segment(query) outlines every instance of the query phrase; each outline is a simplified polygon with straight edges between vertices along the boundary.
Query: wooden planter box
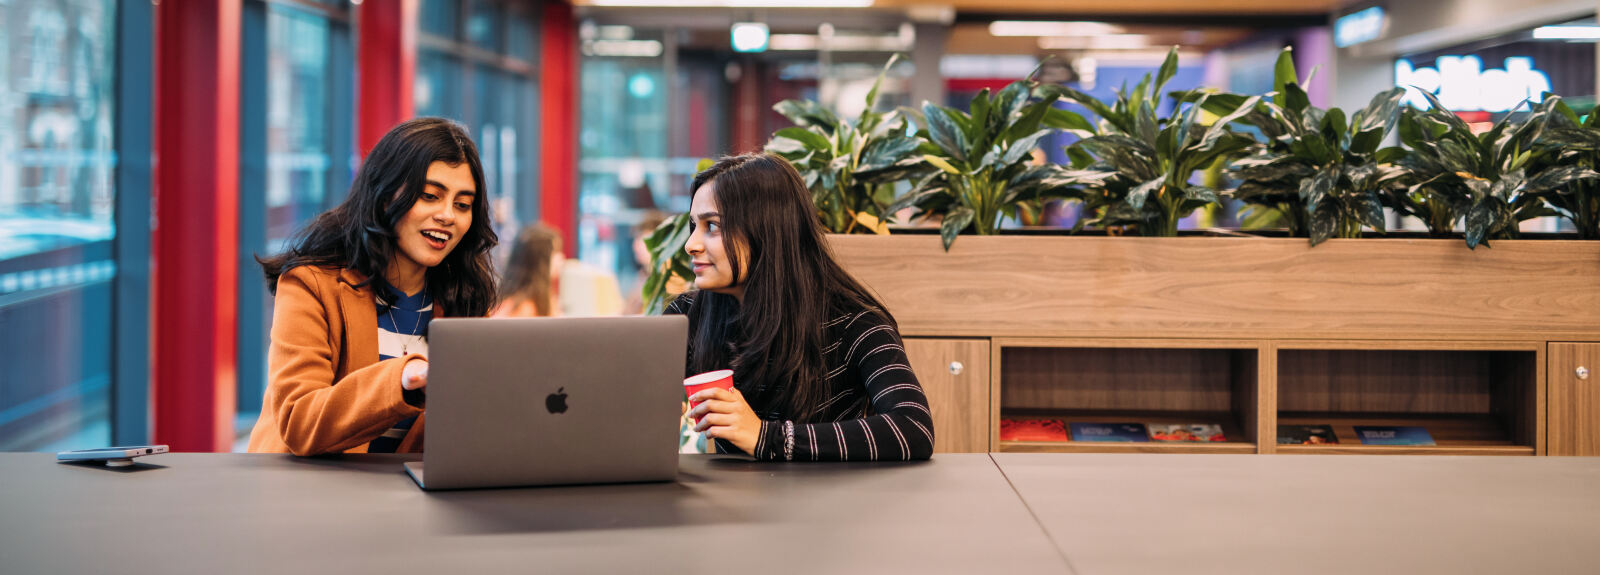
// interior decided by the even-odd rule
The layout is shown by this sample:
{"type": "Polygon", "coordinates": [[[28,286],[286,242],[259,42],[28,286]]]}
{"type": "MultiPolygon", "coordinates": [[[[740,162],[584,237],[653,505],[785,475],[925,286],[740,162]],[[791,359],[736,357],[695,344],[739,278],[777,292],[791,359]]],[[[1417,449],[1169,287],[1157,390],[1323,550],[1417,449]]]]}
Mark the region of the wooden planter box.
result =
{"type": "Polygon", "coordinates": [[[1536,240],[1494,242],[1494,247],[1469,250],[1458,240],[1365,239],[1333,240],[1312,249],[1304,239],[1249,238],[961,237],[947,254],[935,235],[831,236],[832,249],[849,271],[879,294],[898,320],[916,369],[933,402],[941,451],[1153,451],[1249,453],[1385,453],[1600,454],[1600,395],[1583,370],[1600,368],[1600,242],[1536,240]],[[1228,441],[1213,444],[1001,442],[998,433],[1000,418],[1049,417],[1071,421],[1215,422],[1227,429],[1228,441]],[[1403,447],[1362,445],[1349,429],[1352,425],[1418,425],[1427,427],[1438,445],[1403,447]],[[1338,446],[1277,445],[1277,423],[1334,425],[1340,433],[1338,446]]]}

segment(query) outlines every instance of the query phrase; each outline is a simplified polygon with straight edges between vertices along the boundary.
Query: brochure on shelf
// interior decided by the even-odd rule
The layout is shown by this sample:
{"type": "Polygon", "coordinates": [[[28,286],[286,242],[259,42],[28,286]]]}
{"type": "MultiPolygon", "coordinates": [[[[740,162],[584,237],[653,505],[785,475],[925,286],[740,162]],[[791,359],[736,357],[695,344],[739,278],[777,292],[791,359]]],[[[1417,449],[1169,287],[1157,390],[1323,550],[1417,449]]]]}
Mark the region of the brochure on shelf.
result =
{"type": "Polygon", "coordinates": [[[1069,442],[1068,432],[1065,423],[1058,419],[1020,419],[1004,418],[1001,420],[999,440],[1007,441],[1069,442]]]}
{"type": "Polygon", "coordinates": [[[1437,445],[1425,427],[1410,426],[1354,426],[1355,433],[1365,445],[1427,446],[1437,445]]]}
{"type": "Polygon", "coordinates": [[[1147,423],[1148,435],[1151,440],[1157,442],[1227,442],[1226,437],[1221,426],[1216,424],[1193,423],[1185,424],[1171,424],[1147,423]]]}
{"type": "Polygon", "coordinates": [[[1087,423],[1075,422],[1070,424],[1072,440],[1086,442],[1150,442],[1146,426],[1141,423],[1087,423]]]}

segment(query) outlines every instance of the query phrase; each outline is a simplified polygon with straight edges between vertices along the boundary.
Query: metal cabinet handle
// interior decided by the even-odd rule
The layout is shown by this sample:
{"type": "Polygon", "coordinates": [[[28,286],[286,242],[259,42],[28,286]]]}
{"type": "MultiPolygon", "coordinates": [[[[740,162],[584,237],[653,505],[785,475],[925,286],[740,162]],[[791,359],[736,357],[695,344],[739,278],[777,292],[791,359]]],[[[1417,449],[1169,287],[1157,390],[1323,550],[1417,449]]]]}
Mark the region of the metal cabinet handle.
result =
{"type": "Polygon", "coordinates": [[[949,364],[948,370],[950,374],[955,375],[960,375],[964,369],[964,365],[958,361],[954,361],[949,364]]]}
{"type": "Polygon", "coordinates": [[[1575,373],[1576,377],[1581,380],[1586,380],[1589,376],[1589,370],[1584,366],[1580,366],[1576,368],[1575,373]]]}

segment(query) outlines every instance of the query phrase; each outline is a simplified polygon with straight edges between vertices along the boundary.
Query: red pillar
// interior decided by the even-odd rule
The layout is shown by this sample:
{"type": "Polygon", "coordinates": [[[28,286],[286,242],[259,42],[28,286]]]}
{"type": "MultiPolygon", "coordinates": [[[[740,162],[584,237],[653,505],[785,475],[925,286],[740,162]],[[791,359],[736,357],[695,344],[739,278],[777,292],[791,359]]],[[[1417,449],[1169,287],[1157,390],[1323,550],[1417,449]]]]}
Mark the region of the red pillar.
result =
{"type": "Polygon", "coordinates": [[[165,2],[157,6],[156,103],[156,195],[153,243],[153,375],[152,392],[154,441],[185,452],[228,451],[232,445],[235,398],[238,163],[241,0],[211,0],[200,2],[165,2]]]}
{"type": "Polygon", "coordinates": [[[375,0],[359,4],[358,62],[357,143],[360,156],[364,157],[391,128],[414,115],[413,91],[417,45],[419,0],[375,0]]]}
{"type": "Polygon", "coordinates": [[[540,219],[561,231],[568,255],[574,255],[576,246],[576,231],[578,87],[577,28],[572,5],[564,0],[553,0],[545,3],[542,24],[540,66],[541,111],[540,162],[540,219]]]}
{"type": "Polygon", "coordinates": [[[731,153],[736,154],[760,152],[763,148],[766,140],[762,126],[765,112],[770,109],[762,93],[762,75],[764,71],[759,61],[751,57],[745,57],[740,60],[741,75],[735,83],[731,100],[732,132],[731,153]]]}

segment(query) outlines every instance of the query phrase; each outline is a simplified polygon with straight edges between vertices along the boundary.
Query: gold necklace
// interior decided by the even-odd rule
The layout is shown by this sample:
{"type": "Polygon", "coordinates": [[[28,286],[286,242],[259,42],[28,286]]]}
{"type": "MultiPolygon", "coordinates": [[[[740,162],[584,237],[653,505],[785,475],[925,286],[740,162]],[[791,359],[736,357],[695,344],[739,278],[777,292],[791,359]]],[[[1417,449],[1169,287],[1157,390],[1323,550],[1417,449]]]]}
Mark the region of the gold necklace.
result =
{"type": "MultiPolygon", "coordinates": [[[[417,311],[417,319],[411,334],[396,334],[399,335],[414,335],[420,328],[421,312],[417,311]]],[[[392,313],[395,306],[390,304],[387,309],[387,313],[391,320],[391,323],[395,325],[395,330],[399,327],[392,313]]],[[[402,357],[408,355],[409,340],[402,340],[402,357]]]]}

